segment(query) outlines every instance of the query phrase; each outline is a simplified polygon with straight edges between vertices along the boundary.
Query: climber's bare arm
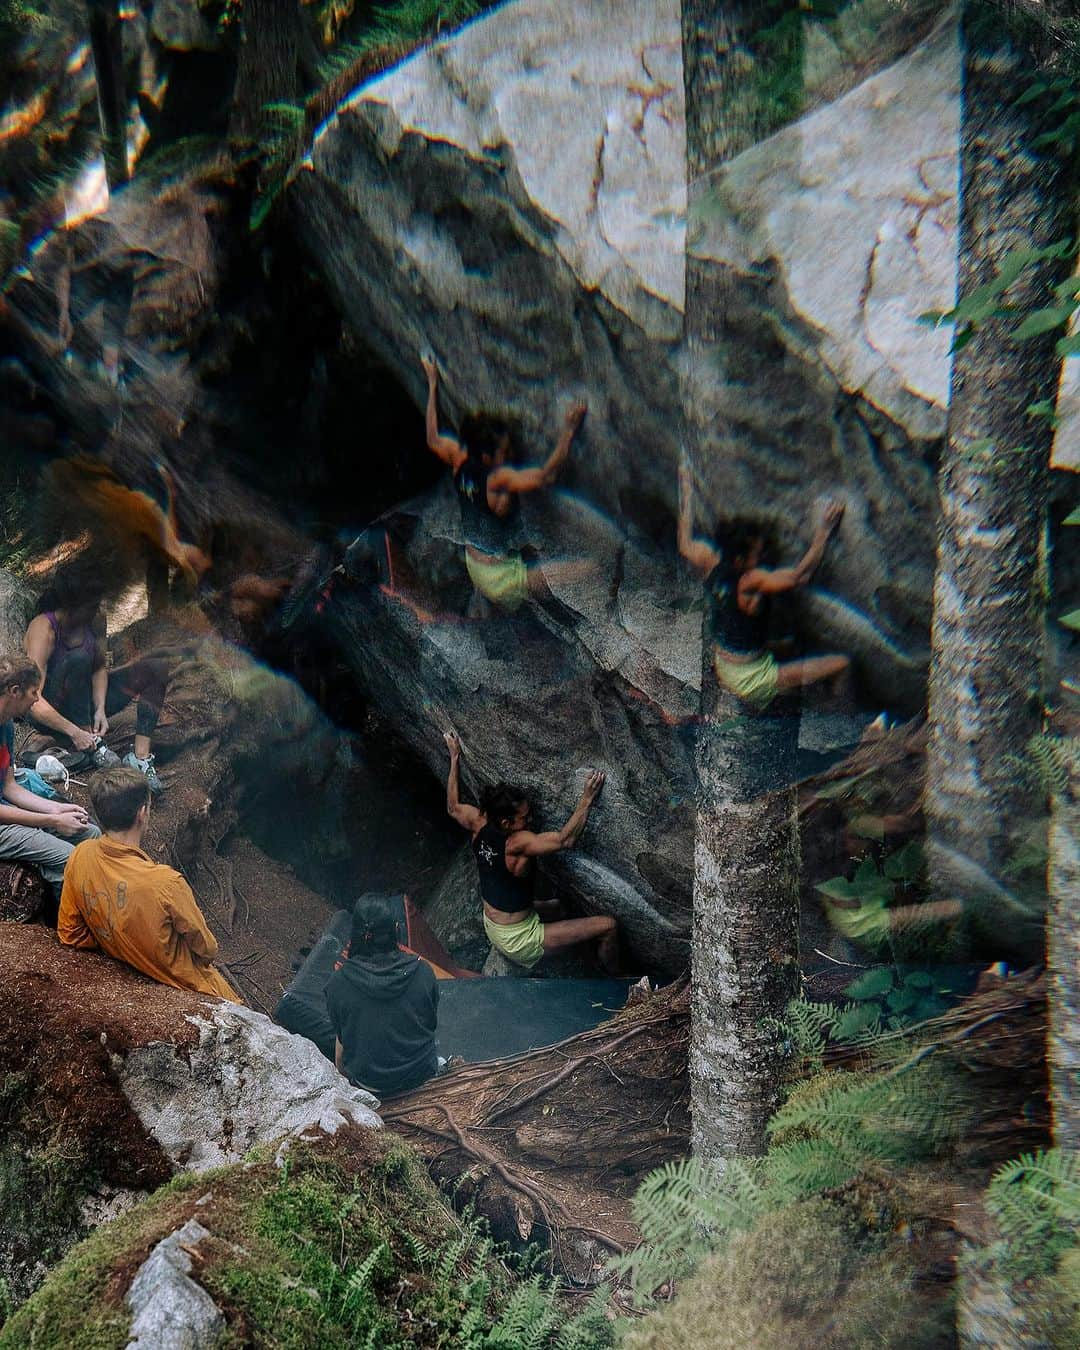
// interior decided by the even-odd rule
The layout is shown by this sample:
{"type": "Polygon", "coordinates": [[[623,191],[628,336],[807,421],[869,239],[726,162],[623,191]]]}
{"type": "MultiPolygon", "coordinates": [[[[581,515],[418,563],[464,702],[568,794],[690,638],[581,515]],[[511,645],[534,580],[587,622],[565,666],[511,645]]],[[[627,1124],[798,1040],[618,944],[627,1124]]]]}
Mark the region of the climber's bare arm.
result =
{"type": "Polygon", "coordinates": [[[797,589],[808,584],[821,562],[831,537],[838,528],[844,513],[842,502],[830,501],[826,508],[823,519],[802,559],[794,567],[773,569],[757,568],[751,569],[740,578],[739,587],[740,593],[757,592],[763,594],[777,594],[797,589]]]}
{"type": "Polygon", "coordinates": [[[447,782],[447,810],[452,819],[473,834],[482,826],[482,813],[475,807],[460,801],[459,764],[460,758],[460,741],[455,733],[449,732],[443,735],[450,754],[450,764],[447,782]]]}
{"type": "Polygon", "coordinates": [[[438,372],[434,362],[426,358],[422,358],[422,365],[427,378],[428,390],[425,419],[427,442],[429,448],[455,473],[467,457],[466,453],[460,442],[454,437],[440,432],[438,427],[437,394],[438,372]]]}
{"type": "Polygon", "coordinates": [[[685,463],[681,463],[679,469],[679,493],[678,546],[681,555],[694,570],[703,576],[708,575],[720,561],[720,553],[710,542],[693,534],[692,487],[689,468],[685,463]]]}
{"type": "Polygon", "coordinates": [[[504,465],[496,469],[489,475],[488,486],[494,491],[506,491],[520,494],[551,486],[557,479],[569,455],[573,440],[585,417],[587,405],[583,402],[573,405],[567,412],[556,446],[544,465],[517,467],[504,465]]]}
{"type": "Polygon", "coordinates": [[[588,776],[583,792],[574,811],[561,830],[537,833],[525,830],[518,831],[508,837],[505,848],[506,856],[539,857],[573,848],[584,831],[591,808],[603,785],[605,774],[594,770],[588,776]]]}

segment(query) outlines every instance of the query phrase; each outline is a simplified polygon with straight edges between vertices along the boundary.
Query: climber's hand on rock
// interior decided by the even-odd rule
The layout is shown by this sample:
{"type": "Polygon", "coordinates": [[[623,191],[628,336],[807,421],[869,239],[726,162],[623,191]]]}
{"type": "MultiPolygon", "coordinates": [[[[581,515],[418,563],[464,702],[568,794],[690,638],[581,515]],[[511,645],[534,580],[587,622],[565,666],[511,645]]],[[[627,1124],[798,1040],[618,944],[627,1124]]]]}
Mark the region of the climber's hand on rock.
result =
{"type": "Polygon", "coordinates": [[[582,400],[572,405],[568,410],[566,416],[566,425],[575,429],[579,427],[583,421],[588,410],[588,406],[586,402],[582,400]]]}
{"type": "Polygon", "coordinates": [[[582,797],[585,802],[591,804],[600,792],[605,780],[605,774],[600,771],[591,771],[587,777],[582,797]]]}
{"type": "Polygon", "coordinates": [[[838,499],[830,498],[825,505],[821,527],[831,535],[839,526],[844,514],[845,504],[838,499]]]}
{"type": "Polygon", "coordinates": [[[427,378],[429,385],[433,385],[437,383],[438,375],[438,368],[433,358],[429,355],[421,355],[421,364],[427,378]]]}
{"type": "Polygon", "coordinates": [[[461,749],[461,744],[458,735],[452,731],[444,733],[444,740],[447,746],[451,760],[456,760],[460,757],[461,749]]]}

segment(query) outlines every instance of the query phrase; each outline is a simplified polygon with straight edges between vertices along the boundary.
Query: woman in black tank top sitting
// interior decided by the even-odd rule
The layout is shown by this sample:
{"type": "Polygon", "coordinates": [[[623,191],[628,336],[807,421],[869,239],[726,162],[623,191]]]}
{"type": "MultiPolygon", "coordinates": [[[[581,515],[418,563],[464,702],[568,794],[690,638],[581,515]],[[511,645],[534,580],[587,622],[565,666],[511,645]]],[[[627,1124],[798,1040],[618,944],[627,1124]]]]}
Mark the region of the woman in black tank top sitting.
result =
{"type": "Polygon", "coordinates": [[[708,610],[707,630],[716,678],[722,687],[761,712],[778,694],[825,682],[835,697],[845,693],[850,674],[850,658],[843,654],[829,654],[779,663],[767,648],[768,608],[772,597],[807,585],[821,562],[829,542],[842,520],[844,505],[830,500],[810,545],[801,560],[792,567],[770,567],[768,529],[763,523],[740,518],[718,525],[714,541],[693,535],[690,475],[685,465],[679,466],[680,505],[677,537],[681,554],[704,580],[708,610]]]}
{"type": "Polygon", "coordinates": [[[484,792],[480,808],[460,802],[460,740],[449,732],[444,736],[451,757],[447,786],[447,809],[452,818],[470,832],[479,875],[485,930],[493,946],[516,964],[533,967],[544,953],[599,938],[598,956],[605,969],[614,973],[618,961],[616,923],[612,916],[603,915],[541,923],[532,898],[534,859],[574,847],[585,828],[591,808],[604,782],[603,772],[589,772],[579,803],[561,830],[536,833],[529,828],[531,806],[524,791],[504,782],[484,792]]]}

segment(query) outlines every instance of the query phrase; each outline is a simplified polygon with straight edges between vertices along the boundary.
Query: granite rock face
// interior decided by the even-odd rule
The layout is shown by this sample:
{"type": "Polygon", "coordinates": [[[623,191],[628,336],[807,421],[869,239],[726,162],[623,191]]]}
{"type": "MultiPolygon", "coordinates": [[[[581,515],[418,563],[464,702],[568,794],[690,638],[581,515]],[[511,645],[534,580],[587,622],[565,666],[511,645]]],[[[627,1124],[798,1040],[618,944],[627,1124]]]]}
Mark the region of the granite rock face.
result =
{"type": "MultiPolygon", "coordinates": [[[[547,451],[567,400],[586,397],[590,413],[564,482],[621,530],[632,524],[670,548],[682,427],[677,388],[687,360],[681,343],[686,235],[684,124],[678,5],[615,0],[568,10],[550,0],[516,0],[351,92],[321,127],[291,196],[299,226],[346,315],[420,402],[424,393],[417,352],[430,347],[443,373],[441,405],[447,424],[482,406],[516,418],[526,459],[547,451]]],[[[739,348],[725,454],[696,467],[703,528],[719,513],[770,511],[791,553],[805,540],[815,499],[841,485],[848,509],[842,531],[802,615],[818,650],[839,646],[856,654],[861,679],[877,698],[914,705],[921,701],[927,657],[934,545],[934,465],[945,422],[949,374],[948,333],[918,322],[927,310],[949,308],[955,283],[960,61],[955,25],[948,19],[914,33],[912,49],[874,53],[872,33],[835,96],[737,157],[715,174],[710,209],[690,226],[690,251],[729,272],[734,290],[732,342],[739,348]]],[[[577,520],[551,507],[546,542],[552,553],[573,549],[577,520]]],[[[807,82],[827,40],[813,24],[807,44],[807,82]]],[[[1056,453],[1060,466],[1075,460],[1067,420],[1056,453]]]]}

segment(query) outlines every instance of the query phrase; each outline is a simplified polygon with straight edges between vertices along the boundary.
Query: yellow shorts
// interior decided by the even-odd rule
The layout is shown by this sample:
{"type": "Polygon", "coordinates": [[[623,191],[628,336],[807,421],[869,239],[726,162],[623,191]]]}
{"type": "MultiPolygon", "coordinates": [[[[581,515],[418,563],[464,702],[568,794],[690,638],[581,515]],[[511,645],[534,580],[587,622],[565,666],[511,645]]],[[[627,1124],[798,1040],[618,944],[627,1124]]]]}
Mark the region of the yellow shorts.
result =
{"type": "Polygon", "coordinates": [[[466,569],[475,588],[493,604],[502,609],[513,612],[526,600],[528,591],[526,564],[520,554],[478,556],[466,549],[465,554],[466,569]]]}
{"type": "Polygon", "coordinates": [[[717,653],[714,657],[714,667],[717,679],[721,686],[742,700],[759,709],[765,709],[777,695],[778,668],[775,656],[770,652],[765,652],[745,664],[726,660],[717,653]]]}
{"type": "Polygon", "coordinates": [[[513,962],[530,969],[544,955],[543,938],[543,926],[534,911],[527,918],[512,924],[493,923],[484,913],[483,922],[485,931],[492,946],[513,962]]]}

